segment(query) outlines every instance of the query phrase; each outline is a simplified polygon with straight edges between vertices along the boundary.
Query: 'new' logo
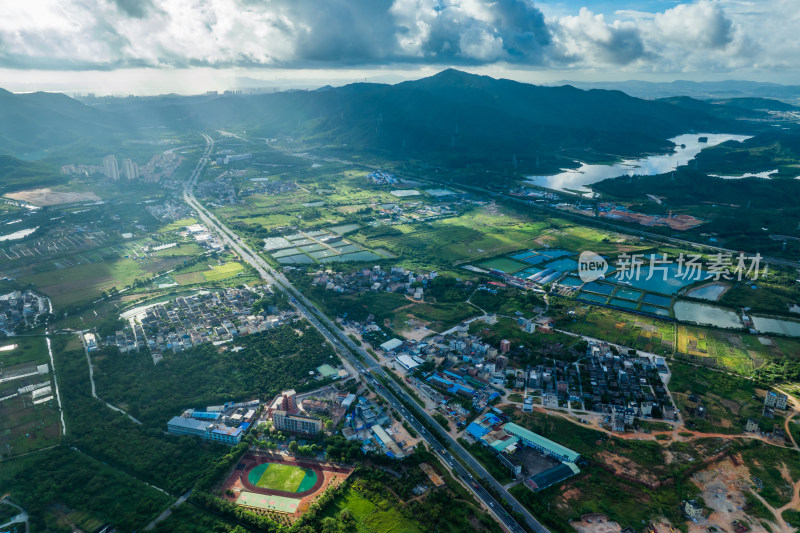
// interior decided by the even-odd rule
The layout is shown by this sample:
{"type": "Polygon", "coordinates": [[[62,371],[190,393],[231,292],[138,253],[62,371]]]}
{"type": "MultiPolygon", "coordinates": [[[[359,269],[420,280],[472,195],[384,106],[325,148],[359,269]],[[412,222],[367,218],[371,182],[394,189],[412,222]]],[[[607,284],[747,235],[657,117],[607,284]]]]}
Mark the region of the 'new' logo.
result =
{"type": "Polygon", "coordinates": [[[590,282],[604,277],[606,272],[608,271],[608,263],[602,256],[590,251],[584,251],[579,255],[578,266],[579,276],[582,281],[586,282],[590,282]]]}

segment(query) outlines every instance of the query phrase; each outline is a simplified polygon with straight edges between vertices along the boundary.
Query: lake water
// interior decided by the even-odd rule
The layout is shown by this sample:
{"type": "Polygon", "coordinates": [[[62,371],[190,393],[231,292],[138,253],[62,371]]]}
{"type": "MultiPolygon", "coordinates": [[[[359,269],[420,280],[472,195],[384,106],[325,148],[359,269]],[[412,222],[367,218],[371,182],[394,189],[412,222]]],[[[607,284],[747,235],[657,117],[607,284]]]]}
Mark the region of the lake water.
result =
{"type": "Polygon", "coordinates": [[[769,318],[768,317],[752,316],[753,326],[759,331],[763,333],[771,333],[797,337],[800,337],[800,322],[790,320],[769,318]]]}
{"type": "Polygon", "coordinates": [[[551,189],[580,191],[585,194],[590,194],[591,190],[586,186],[606,179],[628,175],[654,175],[669,172],[689,162],[704,148],[732,140],[741,142],[751,137],[742,135],[697,133],[680,135],[669,140],[677,146],[673,152],[666,154],[654,155],[637,159],[627,159],[612,165],[582,164],[579,168],[565,170],[559,174],[548,176],[528,176],[526,181],[534,185],[551,189]],[[698,141],[699,137],[707,137],[709,142],[703,143],[698,141]],[[685,148],[680,147],[685,144],[685,148]]]}
{"type": "Polygon", "coordinates": [[[743,324],[737,314],[726,309],[705,304],[683,301],[675,302],[673,309],[675,318],[680,321],[731,329],[742,328],[743,324]]]}
{"type": "Polygon", "coordinates": [[[37,227],[30,229],[20,230],[16,232],[0,236],[0,242],[5,241],[20,239],[25,237],[35,232],[39,228],[37,227]]]}

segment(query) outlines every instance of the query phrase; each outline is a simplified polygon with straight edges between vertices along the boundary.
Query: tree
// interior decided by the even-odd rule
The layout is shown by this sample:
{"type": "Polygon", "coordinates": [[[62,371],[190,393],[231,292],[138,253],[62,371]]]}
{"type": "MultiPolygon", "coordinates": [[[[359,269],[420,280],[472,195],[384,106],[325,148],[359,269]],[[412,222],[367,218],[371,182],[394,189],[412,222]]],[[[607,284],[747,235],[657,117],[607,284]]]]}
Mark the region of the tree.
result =
{"type": "Polygon", "coordinates": [[[289,451],[293,454],[297,454],[298,450],[298,444],[296,440],[293,440],[289,445],[289,451]]]}

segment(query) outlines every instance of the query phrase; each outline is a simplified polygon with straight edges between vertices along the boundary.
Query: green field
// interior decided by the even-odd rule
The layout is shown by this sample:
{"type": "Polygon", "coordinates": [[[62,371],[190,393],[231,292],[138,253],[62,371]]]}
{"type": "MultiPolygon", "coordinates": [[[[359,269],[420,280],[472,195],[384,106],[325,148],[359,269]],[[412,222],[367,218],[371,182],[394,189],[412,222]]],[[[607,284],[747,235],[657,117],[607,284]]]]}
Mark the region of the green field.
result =
{"type": "Polygon", "coordinates": [[[674,324],[668,321],[627,313],[614,309],[580,305],[575,308],[575,315],[569,318],[569,322],[556,325],[574,332],[641,350],[661,354],[672,354],[675,340],[674,324]]]}
{"type": "Polygon", "coordinates": [[[248,481],[258,487],[266,488],[288,492],[303,492],[313,487],[317,480],[317,474],[312,470],[290,465],[275,463],[264,463],[253,468],[248,474],[248,481]]]}
{"type": "Polygon", "coordinates": [[[479,264],[480,267],[488,269],[497,269],[510,275],[526,268],[528,265],[506,258],[496,258],[479,264]]]}
{"type": "Polygon", "coordinates": [[[419,533],[423,531],[419,526],[404,515],[399,508],[395,507],[388,500],[371,501],[367,496],[357,489],[360,487],[356,484],[348,490],[344,498],[336,502],[338,512],[345,510],[349,511],[355,522],[355,531],[359,533],[419,533]]]}
{"type": "Polygon", "coordinates": [[[203,275],[207,281],[218,281],[234,277],[238,274],[243,271],[243,266],[237,262],[229,262],[222,265],[216,266],[212,266],[211,270],[203,272],[203,275]]]}

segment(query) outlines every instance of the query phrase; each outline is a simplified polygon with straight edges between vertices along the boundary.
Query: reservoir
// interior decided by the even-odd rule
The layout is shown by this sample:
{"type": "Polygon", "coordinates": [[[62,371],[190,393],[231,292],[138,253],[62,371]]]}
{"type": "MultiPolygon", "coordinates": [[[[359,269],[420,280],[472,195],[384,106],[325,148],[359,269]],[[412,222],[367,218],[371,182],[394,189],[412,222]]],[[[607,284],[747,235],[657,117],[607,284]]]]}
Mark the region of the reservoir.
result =
{"type": "Polygon", "coordinates": [[[555,190],[569,191],[578,191],[586,195],[592,192],[587,186],[605,179],[628,175],[654,175],[669,172],[689,162],[704,148],[732,140],[740,142],[751,137],[743,135],[698,133],[696,134],[685,134],[669,139],[676,145],[673,152],[666,154],[654,155],[637,159],[627,159],[612,165],[588,164],[582,163],[579,168],[565,170],[561,173],[549,176],[528,176],[526,181],[531,184],[555,190]],[[699,137],[708,137],[708,142],[699,142],[699,137]]]}

